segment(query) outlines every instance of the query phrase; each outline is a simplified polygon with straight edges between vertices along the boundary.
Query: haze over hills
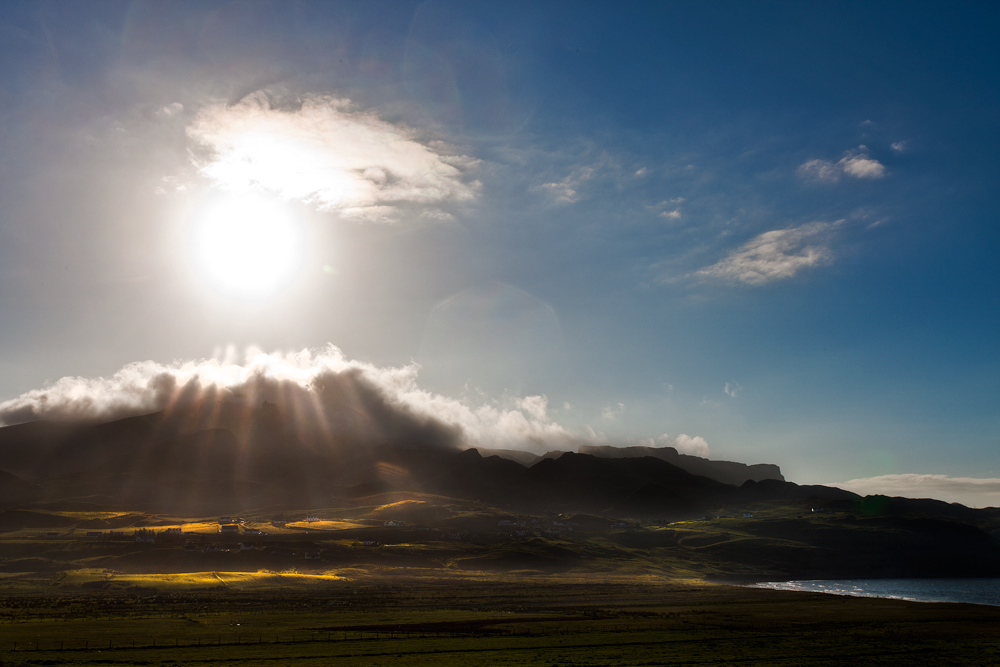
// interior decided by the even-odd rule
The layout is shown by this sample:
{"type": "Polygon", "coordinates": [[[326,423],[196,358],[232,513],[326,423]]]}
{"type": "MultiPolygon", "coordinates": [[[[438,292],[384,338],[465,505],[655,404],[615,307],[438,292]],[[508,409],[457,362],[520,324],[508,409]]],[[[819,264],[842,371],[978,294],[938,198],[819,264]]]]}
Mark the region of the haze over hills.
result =
{"type": "MultiPolygon", "coordinates": [[[[554,452],[522,461],[509,451],[504,457],[442,439],[432,427],[421,440],[419,428],[399,429],[406,437],[373,440],[328,432],[273,403],[264,402],[255,408],[217,403],[212,411],[172,410],[99,423],[36,421],[0,428],[0,532],[92,526],[73,512],[129,512],[128,526],[149,515],[200,517],[238,513],[264,517],[302,512],[306,508],[337,508],[365,518],[354,531],[328,536],[411,545],[447,543],[455,529],[472,534],[466,566],[477,569],[568,568],[607,557],[609,547],[618,557],[669,567],[672,562],[698,562],[729,577],[769,571],[770,576],[993,576],[1000,568],[1000,510],[977,510],[937,501],[864,497],[838,488],[800,485],[782,479],[777,465],[747,465],[680,455],[672,449],[594,447],[581,452],[554,452]],[[400,518],[410,527],[398,535],[382,524],[400,518]],[[505,529],[503,517],[534,528],[505,529]],[[541,530],[540,525],[559,516],[555,531],[541,530]]],[[[285,537],[268,543],[274,554],[283,553],[285,537]]],[[[30,565],[16,559],[1,567],[20,568],[30,565]]],[[[336,557],[349,561],[359,555],[346,552],[336,557]]]]}
{"type": "Polygon", "coordinates": [[[236,405],[217,405],[210,414],[193,410],[154,413],[97,424],[37,421],[0,428],[0,468],[6,476],[0,501],[9,506],[34,502],[86,502],[94,506],[165,511],[227,512],[237,508],[326,506],[340,498],[355,498],[392,491],[428,493],[483,502],[497,507],[526,512],[577,512],[675,519],[698,516],[722,505],[785,499],[815,499],[817,503],[856,502],[861,497],[835,487],[800,486],[784,480],[776,464],[747,465],[678,454],[674,448],[583,446],[580,453],[554,452],[542,457],[472,449],[461,451],[452,443],[444,443],[431,428],[423,440],[409,428],[407,437],[374,442],[329,435],[266,401],[254,410],[236,405]]]}
{"type": "MultiPolygon", "coordinates": [[[[584,445],[579,446],[578,453],[604,458],[622,458],[653,457],[667,461],[693,474],[699,475],[725,483],[739,486],[748,480],[759,481],[766,479],[785,480],[777,464],[748,464],[726,461],[714,461],[702,457],[679,453],[674,447],[667,446],[661,447],[636,446],[620,447],[605,445],[584,445]]],[[[556,458],[564,453],[560,451],[549,452],[544,455],[537,455],[520,450],[476,448],[485,456],[494,455],[520,462],[529,467],[543,458],[556,458]]]]}
{"type": "MultiPolygon", "coordinates": [[[[37,421],[0,428],[0,469],[12,476],[5,485],[4,502],[75,500],[103,506],[226,511],[233,507],[286,506],[321,506],[336,498],[361,496],[384,491],[413,491],[471,499],[524,511],[595,512],[621,516],[658,514],[680,517],[707,511],[712,506],[750,494],[755,497],[795,495],[795,484],[771,485],[766,493],[752,483],[765,479],[784,482],[777,465],[750,466],[680,455],[674,449],[628,448],[594,447],[580,453],[555,453],[519,463],[510,456],[482,456],[475,448],[464,451],[442,442],[429,429],[427,439],[408,431],[408,438],[374,443],[326,434],[265,401],[255,410],[222,404],[210,416],[196,411],[162,412],[95,424],[37,421]]],[[[858,496],[835,488],[816,487],[811,494],[822,499],[850,499],[858,496]]]]}

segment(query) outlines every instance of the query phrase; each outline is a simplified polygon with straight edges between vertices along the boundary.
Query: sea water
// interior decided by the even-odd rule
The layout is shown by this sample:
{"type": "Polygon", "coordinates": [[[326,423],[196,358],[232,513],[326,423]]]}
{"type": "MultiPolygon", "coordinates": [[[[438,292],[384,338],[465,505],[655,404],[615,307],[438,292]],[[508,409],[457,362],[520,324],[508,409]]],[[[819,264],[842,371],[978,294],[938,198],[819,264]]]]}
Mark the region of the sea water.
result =
{"type": "Polygon", "coordinates": [[[840,580],[811,580],[764,582],[751,585],[751,587],[786,590],[817,592],[840,595],[888,598],[924,602],[956,602],[1000,606],[1000,578],[958,579],[923,579],[862,579],[840,580]]]}

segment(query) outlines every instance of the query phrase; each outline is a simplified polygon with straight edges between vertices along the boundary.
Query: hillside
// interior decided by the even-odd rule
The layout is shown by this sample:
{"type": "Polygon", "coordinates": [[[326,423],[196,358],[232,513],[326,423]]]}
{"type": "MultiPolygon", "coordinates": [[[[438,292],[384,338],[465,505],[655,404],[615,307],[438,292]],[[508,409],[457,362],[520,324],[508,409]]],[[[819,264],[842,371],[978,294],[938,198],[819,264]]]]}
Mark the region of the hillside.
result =
{"type": "MultiPolygon", "coordinates": [[[[774,477],[729,484],[671,463],[669,451],[629,448],[622,457],[611,457],[612,449],[539,457],[528,465],[503,457],[412,442],[365,443],[324,440],[266,404],[249,414],[204,419],[200,416],[154,414],[102,424],[29,424],[0,428],[0,536],[14,540],[1,566],[8,571],[63,570],[81,559],[92,567],[182,568],[181,539],[145,556],[119,534],[116,541],[67,547],[46,537],[46,530],[75,545],[88,530],[192,524],[198,545],[218,538],[213,516],[250,516],[269,536],[260,543],[280,563],[284,553],[315,551],[327,563],[434,568],[617,571],[693,572],[714,577],[981,576],[1000,574],[1000,510],[976,510],[940,501],[860,496],[837,488],[800,485],[774,477]],[[267,528],[272,517],[304,517],[308,508],[324,508],[325,521],[277,529],[267,528]],[[359,552],[353,541],[398,546],[359,552]]],[[[748,475],[753,467],[698,459],[698,465],[748,475]]],[[[264,567],[260,556],[243,556],[245,566],[264,567]]],[[[690,467],[694,457],[675,457],[690,467]]]]}

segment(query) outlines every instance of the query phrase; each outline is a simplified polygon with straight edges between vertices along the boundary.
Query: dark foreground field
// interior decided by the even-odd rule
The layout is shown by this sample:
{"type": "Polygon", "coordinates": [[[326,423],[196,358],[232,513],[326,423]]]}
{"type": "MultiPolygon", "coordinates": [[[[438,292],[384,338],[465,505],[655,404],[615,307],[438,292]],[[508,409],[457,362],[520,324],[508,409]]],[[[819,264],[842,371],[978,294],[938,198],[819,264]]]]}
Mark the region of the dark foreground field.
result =
{"type": "Polygon", "coordinates": [[[752,589],[692,582],[588,580],[566,576],[541,578],[498,575],[483,579],[422,580],[418,578],[358,577],[349,582],[321,581],[310,591],[192,590],[172,593],[98,592],[90,594],[10,596],[1,601],[0,658],[3,665],[335,665],[838,665],[1000,665],[1000,609],[970,605],[917,603],[752,589]]]}

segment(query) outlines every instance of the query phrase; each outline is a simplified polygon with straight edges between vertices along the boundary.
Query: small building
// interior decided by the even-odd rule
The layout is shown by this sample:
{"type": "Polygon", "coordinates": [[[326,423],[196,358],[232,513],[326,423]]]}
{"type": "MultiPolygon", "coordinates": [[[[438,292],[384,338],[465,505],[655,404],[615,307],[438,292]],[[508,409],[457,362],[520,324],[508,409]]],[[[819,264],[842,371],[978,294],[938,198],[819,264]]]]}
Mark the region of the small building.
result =
{"type": "Polygon", "coordinates": [[[322,519],[317,515],[308,515],[305,520],[305,521],[310,523],[314,522],[318,522],[322,519]]]}
{"type": "Polygon", "coordinates": [[[254,528],[244,528],[244,534],[249,535],[267,535],[264,531],[254,528]]]}
{"type": "Polygon", "coordinates": [[[391,520],[384,522],[383,526],[390,527],[397,527],[401,525],[398,521],[391,520]]]}
{"type": "Polygon", "coordinates": [[[287,523],[287,521],[283,520],[272,520],[271,525],[278,528],[282,528],[286,527],[287,523]]]}
{"type": "Polygon", "coordinates": [[[165,532],[167,536],[178,536],[183,534],[182,528],[178,527],[176,528],[167,528],[165,532]]]}
{"type": "Polygon", "coordinates": [[[240,551],[246,551],[257,550],[256,544],[251,542],[245,543],[240,543],[240,551]]]}
{"type": "Polygon", "coordinates": [[[135,542],[140,543],[151,543],[155,542],[155,532],[152,530],[140,529],[134,532],[135,542]]]}
{"type": "Polygon", "coordinates": [[[48,532],[44,535],[47,537],[57,537],[61,536],[61,532],[48,532]]]}
{"type": "Polygon", "coordinates": [[[225,524],[219,526],[219,533],[224,534],[239,534],[239,524],[225,524]]]}
{"type": "Polygon", "coordinates": [[[233,518],[226,516],[223,516],[219,517],[218,522],[220,525],[223,524],[235,523],[235,520],[233,518]]]}
{"type": "Polygon", "coordinates": [[[305,560],[320,560],[321,556],[320,552],[305,552],[305,560]]]}
{"type": "Polygon", "coordinates": [[[89,531],[86,533],[86,537],[91,538],[99,538],[103,536],[103,532],[99,531],[89,531]]]}
{"type": "Polygon", "coordinates": [[[372,540],[361,540],[361,545],[366,547],[377,546],[377,545],[376,541],[372,540]]]}
{"type": "Polygon", "coordinates": [[[746,518],[754,518],[754,514],[750,512],[743,512],[743,517],[746,518]]]}

